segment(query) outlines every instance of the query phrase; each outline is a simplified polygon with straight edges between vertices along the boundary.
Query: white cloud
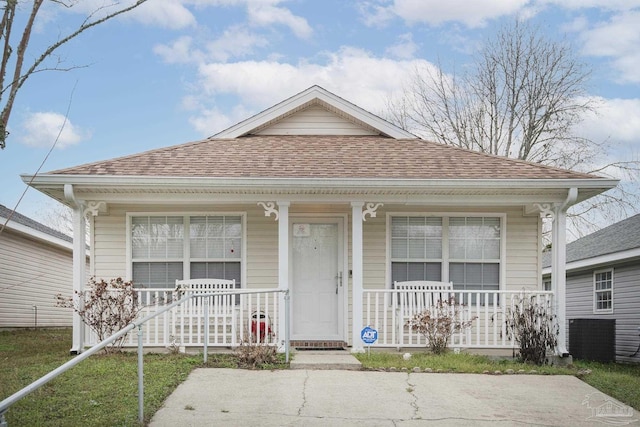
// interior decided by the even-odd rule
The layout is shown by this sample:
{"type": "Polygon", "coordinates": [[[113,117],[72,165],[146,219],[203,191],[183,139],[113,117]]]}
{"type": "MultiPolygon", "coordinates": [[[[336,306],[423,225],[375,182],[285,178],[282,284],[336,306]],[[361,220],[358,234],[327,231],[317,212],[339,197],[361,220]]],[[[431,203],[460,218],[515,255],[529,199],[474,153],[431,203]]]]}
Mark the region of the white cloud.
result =
{"type": "Polygon", "coordinates": [[[581,136],[585,136],[596,142],[602,142],[606,140],[611,140],[612,142],[623,143],[629,147],[634,145],[636,150],[640,151],[640,99],[621,99],[617,98],[611,99],[606,99],[601,97],[593,98],[596,106],[595,111],[586,114],[582,122],[579,126],[579,131],[581,136]]]}
{"type": "Polygon", "coordinates": [[[226,62],[229,58],[236,57],[243,57],[254,53],[254,47],[264,47],[268,45],[268,41],[263,37],[257,34],[252,33],[242,26],[234,26],[225,30],[221,37],[209,43],[207,47],[208,58],[213,60],[226,62]]]}
{"type": "Polygon", "coordinates": [[[28,114],[22,124],[22,133],[19,138],[20,142],[26,145],[34,147],[50,147],[58,137],[57,148],[65,148],[79,143],[90,138],[90,133],[75,126],[67,119],[66,124],[64,115],[52,112],[37,112],[28,114]]]}
{"type": "Polygon", "coordinates": [[[210,61],[216,61],[225,62],[232,58],[240,58],[254,53],[256,47],[263,47],[268,45],[268,41],[263,37],[257,34],[252,33],[242,26],[234,26],[225,30],[220,37],[207,43],[205,47],[198,48],[194,46],[195,42],[191,36],[184,36],[180,37],[169,44],[159,44],[153,47],[153,51],[163,59],[163,61],[169,64],[182,63],[189,63],[200,64],[210,61]]]}
{"type": "Polygon", "coordinates": [[[640,11],[614,15],[608,22],[598,24],[594,27],[583,32],[582,37],[584,43],[583,52],[588,55],[608,57],[612,58],[612,65],[618,71],[620,80],[624,82],[640,83],[640,74],[638,70],[640,66],[640,32],[640,11]]]}
{"type": "Polygon", "coordinates": [[[457,0],[444,1],[440,0],[394,0],[391,5],[386,6],[365,2],[363,10],[365,14],[365,21],[369,24],[377,24],[387,22],[390,14],[397,15],[409,24],[424,23],[432,25],[438,25],[448,22],[461,22],[470,27],[479,27],[485,25],[487,20],[507,15],[515,14],[528,4],[530,0],[491,0],[479,1],[457,0]]]}
{"type": "Polygon", "coordinates": [[[406,33],[399,36],[397,43],[387,48],[386,51],[389,55],[402,59],[409,59],[413,58],[419,47],[414,41],[411,33],[406,33]]]}
{"type": "MultiPolygon", "coordinates": [[[[325,54],[326,62],[299,61],[296,65],[275,61],[245,61],[230,63],[213,63],[202,65],[199,69],[200,79],[198,89],[200,102],[204,105],[217,97],[230,95],[238,99],[228,115],[214,107],[206,107],[198,116],[193,118],[192,122],[201,133],[208,135],[215,133],[249,116],[315,84],[319,85],[374,113],[384,112],[388,98],[400,92],[414,70],[419,67],[433,67],[425,60],[397,60],[375,57],[363,50],[349,47],[345,47],[336,52],[325,54]]],[[[189,97],[185,105],[194,106],[194,97],[189,97]]]]}
{"type": "Polygon", "coordinates": [[[640,6],[640,0],[538,0],[538,3],[543,4],[549,4],[567,9],[573,10],[595,8],[607,10],[630,10],[636,7],[640,6]]]}
{"type": "Polygon", "coordinates": [[[133,19],[146,25],[155,26],[171,29],[180,29],[196,25],[196,18],[186,7],[180,0],[150,0],[125,15],[128,19],[133,19]]]}
{"type": "MultiPolygon", "coordinates": [[[[248,10],[249,20],[252,24],[260,26],[270,26],[273,24],[280,24],[289,27],[295,35],[300,38],[309,38],[313,31],[305,18],[294,15],[290,10],[260,1],[261,2],[248,2],[247,6],[248,10]]],[[[279,3],[279,1],[272,1],[272,3],[279,3]]]]}
{"type": "Polygon", "coordinates": [[[153,46],[153,52],[161,57],[163,61],[169,64],[184,63],[197,63],[204,60],[204,54],[200,51],[192,47],[193,39],[188,36],[182,36],[175,40],[169,45],[160,44],[153,46]]]}

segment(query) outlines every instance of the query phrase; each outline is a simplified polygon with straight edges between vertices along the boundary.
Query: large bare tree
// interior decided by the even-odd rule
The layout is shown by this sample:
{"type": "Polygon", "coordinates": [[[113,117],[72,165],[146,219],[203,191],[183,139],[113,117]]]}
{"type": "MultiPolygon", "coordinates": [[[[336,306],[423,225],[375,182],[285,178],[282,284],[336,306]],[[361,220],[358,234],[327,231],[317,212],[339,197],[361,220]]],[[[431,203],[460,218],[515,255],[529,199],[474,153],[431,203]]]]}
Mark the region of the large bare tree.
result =
{"type": "MultiPolygon", "coordinates": [[[[637,182],[639,163],[634,161],[609,161],[609,153],[616,141],[595,142],[577,134],[576,130],[586,114],[597,110],[597,105],[586,91],[591,69],[578,60],[569,43],[550,40],[539,29],[525,22],[515,21],[500,28],[496,35],[488,39],[462,73],[446,73],[441,66],[416,70],[402,97],[389,102],[387,115],[397,124],[428,139],[434,139],[439,142],[487,153],[637,182]]],[[[580,235],[593,230],[595,224],[621,219],[636,209],[638,198],[632,183],[627,182],[615,190],[576,207],[573,211],[573,232],[580,235]]]]}
{"type": "MultiPolygon", "coordinates": [[[[45,48],[34,52],[29,49],[29,45],[36,21],[46,0],[0,0],[2,5],[2,15],[0,23],[0,44],[4,47],[0,67],[0,149],[5,149],[8,133],[8,126],[15,100],[25,82],[36,73],[48,70],[66,71],[75,67],[63,67],[59,61],[48,62],[59,48],[89,29],[135,8],[148,0],[135,0],[121,3],[116,1],[104,5],[85,15],[83,20],[73,29],[64,35],[60,35],[45,48]]],[[[82,0],[47,0],[51,6],[63,9],[68,9],[81,6],[82,0]]]]}

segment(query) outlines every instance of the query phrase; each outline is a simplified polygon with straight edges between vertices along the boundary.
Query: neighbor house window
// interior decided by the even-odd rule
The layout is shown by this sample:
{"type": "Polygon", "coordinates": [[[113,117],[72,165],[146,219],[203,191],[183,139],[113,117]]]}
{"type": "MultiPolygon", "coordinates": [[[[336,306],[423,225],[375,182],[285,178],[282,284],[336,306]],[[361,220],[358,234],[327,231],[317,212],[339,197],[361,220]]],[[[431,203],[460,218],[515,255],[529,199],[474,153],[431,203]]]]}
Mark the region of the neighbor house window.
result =
{"type": "Polygon", "coordinates": [[[235,279],[237,287],[241,287],[243,222],[240,215],[230,215],[210,216],[201,215],[197,216],[131,216],[131,266],[133,283],[138,286],[149,288],[174,288],[176,280],[204,278],[235,279]]]}
{"type": "Polygon", "coordinates": [[[607,270],[605,271],[599,271],[594,273],[594,313],[613,313],[613,270],[607,270]]]}
{"type": "Polygon", "coordinates": [[[551,280],[547,279],[546,279],[544,280],[543,281],[543,290],[546,291],[551,291],[552,289],[552,284],[551,280]]]}
{"type": "Polygon", "coordinates": [[[498,290],[500,286],[501,254],[501,218],[495,217],[433,217],[411,216],[391,216],[391,281],[420,280],[451,281],[457,290],[498,290]]]}

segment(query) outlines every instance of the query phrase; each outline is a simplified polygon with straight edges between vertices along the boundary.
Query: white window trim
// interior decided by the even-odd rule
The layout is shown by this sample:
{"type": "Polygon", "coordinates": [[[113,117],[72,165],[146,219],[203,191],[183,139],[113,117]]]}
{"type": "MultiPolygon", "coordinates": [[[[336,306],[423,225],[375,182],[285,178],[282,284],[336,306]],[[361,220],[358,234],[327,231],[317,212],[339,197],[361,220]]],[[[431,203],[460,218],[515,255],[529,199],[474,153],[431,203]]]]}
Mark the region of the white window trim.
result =
{"type": "Polygon", "coordinates": [[[233,212],[225,211],[221,212],[215,211],[191,211],[187,212],[181,211],[177,212],[173,211],[144,211],[138,212],[136,211],[126,212],[126,277],[128,281],[132,281],[132,250],[131,227],[133,217],[156,216],[179,216],[183,217],[183,223],[185,227],[185,232],[183,256],[182,260],[183,266],[183,279],[190,279],[190,263],[184,260],[191,261],[190,254],[190,239],[186,232],[186,228],[190,223],[190,216],[241,216],[242,233],[241,254],[240,260],[241,266],[241,284],[243,289],[247,287],[246,281],[247,273],[246,275],[247,264],[246,259],[247,247],[246,212],[233,212]]]}
{"type": "Polygon", "coordinates": [[[614,277],[614,268],[607,268],[593,271],[592,278],[593,314],[612,314],[614,311],[614,284],[615,280],[614,277]],[[611,272],[611,286],[610,290],[611,294],[611,308],[607,309],[597,309],[597,292],[599,292],[596,288],[596,278],[597,274],[606,273],[611,272]]]}
{"type": "Polygon", "coordinates": [[[441,280],[444,282],[449,282],[449,235],[448,230],[449,218],[481,217],[500,218],[500,251],[499,290],[504,290],[506,286],[505,282],[506,274],[506,247],[507,225],[507,213],[499,213],[475,212],[471,213],[451,212],[438,212],[405,211],[401,212],[386,212],[386,252],[385,275],[385,288],[391,287],[391,227],[391,218],[395,216],[409,216],[432,217],[438,217],[442,218],[443,235],[442,236],[442,265],[441,280]]]}

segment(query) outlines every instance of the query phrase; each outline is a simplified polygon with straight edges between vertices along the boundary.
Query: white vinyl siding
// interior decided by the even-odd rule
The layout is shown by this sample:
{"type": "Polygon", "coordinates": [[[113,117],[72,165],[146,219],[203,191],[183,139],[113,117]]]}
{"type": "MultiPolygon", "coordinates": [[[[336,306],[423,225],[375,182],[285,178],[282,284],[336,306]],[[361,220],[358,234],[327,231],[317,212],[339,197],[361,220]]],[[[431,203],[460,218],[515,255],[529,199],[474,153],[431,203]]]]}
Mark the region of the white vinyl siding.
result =
{"type": "Polygon", "coordinates": [[[314,105],[306,108],[263,129],[257,131],[255,134],[262,135],[377,135],[378,133],[373,129],[363,124],[359,125],[337,115],[318,105],[314,105]]]}
{"type": "Polygon", "coordinates": [[[541,272],[542,241],[539,233],[541,229],[541,220],[539,215],[523,216],[521,210],[508,211],[506,221],[505,254],[505,290],[520,290],[524,289],[531,290],[539,289],[541,272]]]}
{"type": "Polygon", "coordinates": [[[613,313],[613,269],[603,270],[594,272],[593,281],[594,285],[593,290],[594,313],[613,313]]]}
{"type": "Polygon", "coordinates": [[[55,295],[60,294],[69,298],[72,294],[72,252],[30,237],[5,229],[0,236],[0,257],[1,261],[0,276],[0,328],[9,327],[54,327],[70,326],[72,321],[72,310],[55,307],[55,295]]]}

